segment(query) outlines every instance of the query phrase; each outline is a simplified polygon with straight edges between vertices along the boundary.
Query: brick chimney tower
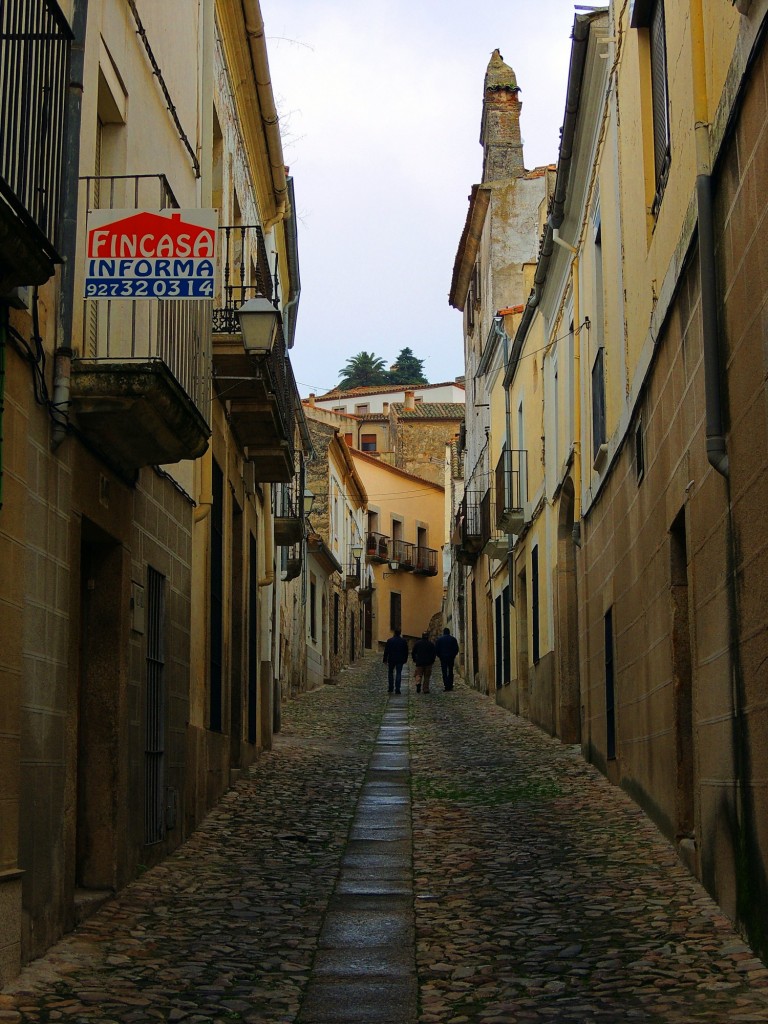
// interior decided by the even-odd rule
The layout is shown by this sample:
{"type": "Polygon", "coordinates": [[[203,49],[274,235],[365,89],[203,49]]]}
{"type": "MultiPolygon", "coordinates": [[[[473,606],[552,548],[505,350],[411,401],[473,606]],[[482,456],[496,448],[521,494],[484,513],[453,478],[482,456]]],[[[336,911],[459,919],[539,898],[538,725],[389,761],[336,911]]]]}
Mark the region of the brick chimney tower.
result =
{"type": "Polygon", "coordinates": [[[519,89],[514,71],[504,61],[497,48],[491,56],[485,76],[480,142],[484,149],[482,182],[498,180],[522,175],[525,171],[523,159],[523,148],[520,130],[520,113],[522,105],[518,97],[519,89]]]}

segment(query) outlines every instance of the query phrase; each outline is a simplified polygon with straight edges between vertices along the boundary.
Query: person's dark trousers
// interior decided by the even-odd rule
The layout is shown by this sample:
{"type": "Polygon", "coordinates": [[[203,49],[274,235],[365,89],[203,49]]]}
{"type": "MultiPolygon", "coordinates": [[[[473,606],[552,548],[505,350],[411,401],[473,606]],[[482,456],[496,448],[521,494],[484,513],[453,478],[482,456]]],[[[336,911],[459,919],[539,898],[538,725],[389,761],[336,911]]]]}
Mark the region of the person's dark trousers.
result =
{"type": "Polygon", "coordinates": [[[401,693],[401,688],[402,664],[393,665],[388,663],[388,691],[392,692],[401,693]]]}
{"type": "Polygon", "coordinates": [[[454,676],[453,667],[454,663],[454,659],[446,659],[440,658],[442,676],[445,690],[449,690],[453,688],[454,676]]]}

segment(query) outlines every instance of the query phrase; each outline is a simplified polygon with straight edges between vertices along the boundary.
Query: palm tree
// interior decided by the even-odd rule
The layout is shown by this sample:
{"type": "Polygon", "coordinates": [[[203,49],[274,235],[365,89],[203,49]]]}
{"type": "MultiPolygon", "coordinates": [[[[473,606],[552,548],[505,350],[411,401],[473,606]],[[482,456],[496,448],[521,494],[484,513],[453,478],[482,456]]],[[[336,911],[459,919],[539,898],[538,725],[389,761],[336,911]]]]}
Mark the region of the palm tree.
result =
{"type": "Polygon", "coordinates": [[[389,377],[384,360],[373,353],[363,351],[348,359],[346,364],[340,373],[341,380],[338,385],[338,390],[349,390],[354,388],[384,384],[389,381],[389,377]]]}

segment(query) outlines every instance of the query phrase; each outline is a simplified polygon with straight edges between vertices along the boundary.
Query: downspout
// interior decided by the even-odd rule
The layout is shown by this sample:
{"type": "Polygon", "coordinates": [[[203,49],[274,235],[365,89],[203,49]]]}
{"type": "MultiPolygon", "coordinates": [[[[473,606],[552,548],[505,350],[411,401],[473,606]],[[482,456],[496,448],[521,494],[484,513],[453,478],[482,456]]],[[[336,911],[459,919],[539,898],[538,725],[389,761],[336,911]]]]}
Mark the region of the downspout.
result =
{"type": "Polygon", "coordinates": [[[246,32],[254,70],[262,123],[266,137],[276,210],[274,217],[264,221],[263,228],[265,233],[285,217],[288,206],[288,190],[279,124],[271,83],[263,21],[257,0],[242,0],[242,5],[246,32]]]}
{"type": "Polygon", "coordinates": [[[702,310],[703,356],[705,375],[705,406],[707,459],[714,469],[724,477],[729,477],[729,464],[723,422],[723,399],[720,362],[720,334],[718,322],[718,290],[716,273],[713,204],[707,95],[703,17],[701,0],[691,0],[691,41],[694,96],[694,130],[697,174],[696,183],[699,253],[699,276],[702,310]]]}
{"type": "Polygon", "coordinates": [[[574,407],[573,411],[574,427],[573,447],[574,451],[573,466],[574,488],[574,512],[573,539],[580,547],[581,493],[581,401],[580,378],[580,336],[579,277],[579,262],[578,249],[560,237],[559,229],[555,228],[553,232],[553,241],[572,254],[571,272],[572,276],[574,332],[573,370],[574,374],[574,407]]]}
{"type": "Polygon", "coordinates": [[[63,147],[63,167],[61,183],[61,216],[59,230],[59,246],[62,262],[59,287],[58,316],[52,404],[54,417],[50,448],[55,451],[66,437],[69,420],[71,360],[73,356],[72,333],[74,294],[74,277],[76,265],[78,238],[77,230],[80,138],[86,30],[87,24],[88,0],[73,0],[71,25],[73,36],[71,45],[63,147]]]}

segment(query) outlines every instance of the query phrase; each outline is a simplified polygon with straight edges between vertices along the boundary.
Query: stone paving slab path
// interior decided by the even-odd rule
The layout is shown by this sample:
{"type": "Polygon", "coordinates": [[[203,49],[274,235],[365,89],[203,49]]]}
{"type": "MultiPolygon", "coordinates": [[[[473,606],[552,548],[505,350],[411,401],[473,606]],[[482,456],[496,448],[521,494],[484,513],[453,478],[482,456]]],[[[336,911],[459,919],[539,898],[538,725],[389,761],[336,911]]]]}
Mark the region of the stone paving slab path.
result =
{"type": "Polygon", "coordinates": [[[272,752],[261,756],[178,853],[148,872],[28,968],[0,996],[0,1024],[149,1024],[155,1022],[274,1024],[343,1024],[521,1024],[529,1022],[588,1024],[768,1021],[768,973],[637,807],[570,748],[562,746],[460,683],[453,692],[416,695],[405,676],[402,697],[387,697],[383,664],[371,655],[332,685],[294,699],[283,708],[283,730],[272,752]]]}

